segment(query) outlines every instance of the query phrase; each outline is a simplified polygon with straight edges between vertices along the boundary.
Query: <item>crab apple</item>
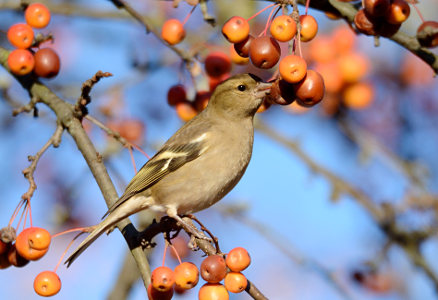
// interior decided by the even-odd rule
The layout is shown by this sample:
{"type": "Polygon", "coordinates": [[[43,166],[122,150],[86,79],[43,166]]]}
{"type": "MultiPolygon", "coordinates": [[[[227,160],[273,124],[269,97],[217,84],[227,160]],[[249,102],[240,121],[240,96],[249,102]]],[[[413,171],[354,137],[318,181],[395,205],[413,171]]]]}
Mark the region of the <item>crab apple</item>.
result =
{"type": "Polygon", "coordinates": [[[4,242],[0,240],[0,255],[6,253],[8,251],[11,244],[9,243],[4,243],[4,242]]]}
{"type": "Polygon", "coordinates": [[[26,8],[25,13],[25,17],[26,23],[32,27],[40,29],[45,27],[49,24],[51,17],[51,15],[49,9],[44,5],[40,3],[32,3],[26,8]]]}
{"type": "Polygon", "coordinates": [[[188,101],[178,103],[175,107],[178,117],[185,122],[186,122],[190,120],[198,114],[197,110],[195,108],[192,104],[192,103],[188,101]]]}
{"type": "Polygon", "coordinates": [[[151,283],[153,287],[159,291],[167,291],[173,288],[173,284],[175,283],[175,275],[172,269],[169,268],[165,266],[161,266],[155,269],[154,269],[151,275],[151,283]]]}
{"type": "Polygon", "coordinates": [[[276,65],[279,60],[281,52],[280,47],[278,43],[274,38],[267,36],[263,36],[261,37],[255,38],[251,41],[249,54],[252,64],[257,67],[264,69],[268,69],[276,65]]]}
{"type": "Polygon", "coordinates": [[[290,83],[296,83],[302,80],[306,74],[307,68],[307,64],[305,60],[301,57],[296,55],[289,55],[281,59],[279,66],[279,71],[282,78],[286,81],[290,83]]]}
{"type": "Polygon", "coordinates": [[[227,21],[225,23],[222,28],[222,33],[227,40],[232,43],[238,43],[244,40],[248,37],[250,29],[250,28],[249,24],[247,20],[239,16],[233,16],[227,21]]]}
{"type": "Polygon", "coordinates": [[[174,289],[173,288],[163,292],[156,289],[150,284],[147,289],[148,299],[151,300],[171,300],[173,296],[174,293],[174,289]]]}
{"type": "Polygon", "coordinates": [[[24,230],[17,236],[15,244],[18,253],[24,258],[28,260],[37,260],[44,256],[48,250],[50,243],[50,235],[45,229],[36,227],[31,227],[24,230]]]}
{"type": "Polygon", "coordinates": [[[232,62],[239,65],[244,65],[248,64],[249,60],[249,58],[247,57],[240,56],[235,49],[235,45],[233,44],[231,44],[230,47],[230,57],[232,62]]]}
{"type": "Polygon", "coordinates": [[[225,277],[224,281],[224,285],[226,289],[230,292],[235,293],[239,293],[245,290],[247,286],[247,280],[245,276],[242,273],[238,272],[229,272],[225,277]]]}
{"type": "Polygon", "coordinates": [[[227,272],[226,265],[225,261],[223,257],[219,255],[212,255],[205,258],[202,262],[200,267],[201,277],[206,281],[210,283],[217,283],[224,279],[227,272]]]}
{"type": "Polygon", "coordinates": [[[338,26],[333,32],[332,36],[333,40],[332,42],[334,46],[337,53],[340,54],[345,54],[349,52],[351,52],[355,45],[356,41],[356,35],[352,29],[350,27],[346,26],[338,26]]]}
{"type": "Polygon", "coordinates": [[[174,271],[175,277],[175,285],[183,289],[190,289],[196,286],[199,280],[199,271],[197,267],[193,263],[189,262],[184,262],[179,265],[175,267],[174,271]]]}
{"type": "Polygon", "coordinates": [[[309,46],[309,57],[312,61],[324,63],[332,61],[336,57],[337,53],[336,45],[333,39],[327,36],[320,36],[317,38],[315,38],[309,46]]]}
{"type": "Polygon", "coordinates": [[[400,24],[407,20],[410,14],[410,8],[408,3],[404,0],[392,0],[390,6],[385,15],[385,18],[389,23],[394,24],[400,24]]]}
{"type": "Polygon", "coordinates": [[[28,264],[30,262],[19,254],[15,246],[15,244],[12,244],[7,254],[8,260],[10,264],[15,266],[16,267],[22,267],[28,264]]]}
{"type": "Polygon", "coordinates": [[[249,36],[244,40],[238,43],[236,43],[234,44],[234,48],[239,56],[246,58],[249,57],[250,46],[253,39],[255,38],[251,35],[247,35],[249,36]]]}
{"type": "Polygon", "coordinates": [[[303,114],[307,113],[310,109],[311,108],[305,107],[297,103],[297,101],[295,101],[290,104],[291,105],[284,106],[285,110],[286,110],[291,113],[296,114],[303,114]]]}
{"type": "Polygon", "coordinates": [[[34,57],[30,51],[25,49],[16,49],[12,51],[11,51],[8,57],[8,65],[12,73],[13,73],[20,76],[28,74],[33,70],[35,64],[35,60],[34,57]]]}
{"type": "Polygon", "coordinates": [[[34,281],[34,289],[37,294],[41,296],[47,297],[52,296],[56,294],[60,291],[61,287],[61,281],[59,277],[55,272],[51,271],[43,271],[37,275],[34,281]]]}
{"type": "Polygon", "coordinates": [[[323,76],[325,86],[325,90],[329,93],[335,93],[339,92],[342,88],[344,84],[344,80],[339,69],[339,65],[336,63],[325,63],[323,64],[316,64],[314,67],[315,71],[316,71],[321,74],[322,78],[323,76]]]}
{"type": "Polygon", "coordinates": [[[10,43],[17,48],[21,49],[25,49],[30,47],[32,45],[34,37],[34,33],[32,28],[29,25],[21,23],[18,23],[13,25],[8,29],[7,33],[7,37],[10,43]]]}
{"type": "Polygon", "coordinates": [[[343,101],[346,106],[352,109],[359,110],[369,107],[372,102],[374,98],[374,89],[372,85],[368,83],[363,82],[359,82],[351,85],[345,88],[343,92],[343,101]]]}
{"type": "Polygon", "coordinates": [[[131,119],[126,119],[118,121],[111,122],[107,124],[109,128],[117,132],[124,138],[130,142],[137,143],[141,143],[144,135],[145,129],[145,124],[141,121],[136,119],[130,118],[131,119]]]}
{"type": "Polygon", "coordinates": [[[35,63],[34,72],[37,76],[47,78],[52,78],[56,76],[59,72],[60,68],[60,59],[57,53],[53,49],[49,48],[45,48],[38,50],[35,54],[34,59],[35,57],[35,63]]]}
{"type": "Polygon", "coordinates": [[[378,21],[370,17],[366,14],[364,9],[360,9],[356,14],[354,18],[354,23],[358,31],[364,34],[369,35],[376,35],[378,25],[378,21]]]}
{"type": "Polygon", "coordinates": [[[200,112],[206,108],[211,95],[212,94],[208,91],[198,91],[195,96],[194,105],[195,109],[199,112],[200,112]]]}
{"type": "Polygon", "coordinates": [[[272,21],[270,28],[270,32],[273,37],[277,40],[281,42],[285,42],[289,41],[296,35],[297,29],[296,23],[290,16],[286,15],[282,15],[277,17],[272,21]]]}
{"type": "Polygon", "coordinates": [[[205,62],[205,69],[208,75],[212,77],[220,77],[230,72],[232,67],[231,61],[230,57],[226,54],[220,51],[215,51],[211,53],[206,57],[205,62]]]}
{"type": "Polygon", "coordinates": [[[262,113],[266,111],[270,108],[272,104],[268,99],[266,96],[260,107],[258,108],[257,113],[262,113]]]}
{"type": "Polygon", "coordinates": [[[438,45],[438,22],[434,21],[425,21],[418,27],[417,32],[417,38],[422,46],[431,48],[433,47],[437,47],[438,45]]]}
{"type": "Polygon", "coordinates": [[[380,26],[377,31],[377,34],[383,37],[390,37],[397,33],[401,26],[401,22],[400,24],[395,24],[389,23],[383,19],[381,23],[380,22],[380,26]]]}
{"type": "Polygon", "coordinates": [[[373,17],[379,17],[385,15],[389,9],[391,4],[391,0],[365,0],[364,3],[364,8],[367,14],[368,14],[373,17]]]}
{"type": "Polygon", "coordinates": [[[247,250],[241,247],[236,247],[229,252],[226,257],[226,264],[231,271],[238,272],[245,270],[250,264],[251,263],[251,259],[249,254],[247,250]]]}
{"type": "Polygon", "coordinates": [[[174,106],[181,102],[186,101],[187,98],[186,91],[185,87],[181,84],[178,84],[173,86],[168,90],[167,97],[168,104],[171,106],[174,106]]]}
{"type": "Polygon", "coordinates": [[[301,28],[300,33],[300,37],[302,42],[307,42],[313,39],[316,35],[318,31],[318,24],[316,20],[313,16],[309,15],[301,15],[299,19],[300,19],[301,28]]]}
{"type": "Polygon", "coordinates": [[[297,98],[296,100],[298,104],[302,106],[309,107],[313,106],[320,102],[323,98],[325,89],[324,85],[324,81],[321,75],[317,72],[313,70],[308,70],[307,74],[303,80],[299,83],[294,86],[295,93],[297,98]]]}
{"type": "Polygon", "coordinates": [[[369,69],[370,64],[368,60],[364,55],[354,52],[347,55],[341,56],[337,61],[341,75],[344,81],[349,83],[356,82],[363,78],[367,73],[369,69]]]}
{"type": "Polygon", "coordinates": [[[226,289],[222,284],[218,283],[205,283],[200,289],[198,295],[198,299],[201,300],[227,300],[229,299],[229,295],[227,290],[226,289]]]}
{"type": "Polygon", "coordinates": [[[5,269],[11,266],[11,262],[10,264],[8,257],[8,253],[6,252],[1,254],[0,255],[0,270],[3,269],[5,269]]]}
{"type": "Polygon", "coordinates": [[[182,23],[179,20],[175,19],[169,19],[164,23],[162,28],[161,35],[162,39],[168,43],[168,44],[173,45],[180,43],[185,37],[186,33],[182,23]]]}
{"type": "Polygon", "coordinates": [[[295,94],[293,89],[293,85],[282,79],[280,79],[273,82],[270,92],[267,96],[267,99],[271,102],[273,102],[280,105],[287,105],[295,101],[295,94]]]}

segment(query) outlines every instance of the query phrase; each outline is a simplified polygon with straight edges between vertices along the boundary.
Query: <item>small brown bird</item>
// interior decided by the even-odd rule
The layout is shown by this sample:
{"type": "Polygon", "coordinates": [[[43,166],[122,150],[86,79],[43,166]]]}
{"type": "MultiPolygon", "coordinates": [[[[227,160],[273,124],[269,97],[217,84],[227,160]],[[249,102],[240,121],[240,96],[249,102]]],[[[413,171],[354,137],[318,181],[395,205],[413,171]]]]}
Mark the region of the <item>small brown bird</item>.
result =
{"type": "Polygon", "coordinates": [[[257,76],[250,74],[233,76],[216,87],[207,106],[201,113],[181,127],[139,171],[133,178],[126,188],[125,192],[109,209],[104,218],[71,255],[66,261],[67,267],[95,240],[102,234],[121,220],[141,210],[150,209],[161,212],[165,212],[169,216],[184,224],[182,218],[178,215],[190,214],[208,208],[224,197],[238,182],[246,170],[252,154],[254,132],[253,123],[253,118],[256,112],[270,88],[272,84],[262,82],[257,76]]]}

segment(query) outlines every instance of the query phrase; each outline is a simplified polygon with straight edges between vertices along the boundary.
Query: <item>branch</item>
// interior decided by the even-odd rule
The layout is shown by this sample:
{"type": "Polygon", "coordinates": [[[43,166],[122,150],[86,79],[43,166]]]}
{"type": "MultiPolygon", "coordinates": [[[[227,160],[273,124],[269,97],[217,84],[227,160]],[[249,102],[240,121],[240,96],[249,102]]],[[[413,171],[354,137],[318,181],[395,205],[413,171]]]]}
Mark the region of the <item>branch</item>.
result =
{"type": "MultiPolygon", "coordinates": [[[[65,128],[73,138],[79,150],[86,161],[100,189],[108,207],[118,199],[118,195],[99,154],[83,128],[81,123],[75,115],[74,106],[61,99],[57,96],[47,87],[38,81],[31,80],[29,77],[23,77],[15,76],[16,80],[29,92],[31,98],[39,99],[39,102],[46,104],[57,116],[59,124],[65,128]]],[[[150,274],[148,271],[148,262],[140,246],[136,248],[131,248],[131,252],[135,260],[146,288],[150,280],[150,274]]],[[[122,231],[125,239],[129,242],[138,232],[127,218],[118,223],[117,227],[122,231]]],[[[7,58],[10,52],[0,46],[0,63],[7,71],[7,58]]]]}

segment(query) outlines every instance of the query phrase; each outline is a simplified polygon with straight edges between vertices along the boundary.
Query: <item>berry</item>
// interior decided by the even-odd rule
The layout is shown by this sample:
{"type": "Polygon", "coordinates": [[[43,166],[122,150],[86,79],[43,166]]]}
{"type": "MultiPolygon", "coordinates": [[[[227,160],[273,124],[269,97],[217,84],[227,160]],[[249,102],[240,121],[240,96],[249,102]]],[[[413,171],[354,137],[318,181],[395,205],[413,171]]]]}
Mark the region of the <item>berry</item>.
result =
{"type": "Polygon", "coordinates": [[[200,289],[198,295],[198,299],[201,300],[228,300],[229,296],[228,292],[225,287],[221,284],[217,283],[205,283],[200,289]]]}
{"type": "Polygon", "coordinates": [[[235,49],[235,45],[231,44],[233,45],[230,45],[230,57],[232,62],[239,65],[244,65],[248,63],[249,62],[249,58],[247,57],[243,57],[238,54],[235,49]]]}
{"type": "Polygon", "coordinates": [[[10,43],[14,46],[20,49],[24,49],[28,48],[32,45],[33,41],[34,35],[33,29],[28,25],[26,24],[18,23],[13,25],[9,28],[7,33],[7,37],[10,43]]]}
{"type": "Polygon", "coordinates": [[[36,227],[31,227],[24,230],[17,236],[15,245],[18,252],[22,257],[28,260],[37,260],[44,256],[48,250],[50,243],[50,235],[45,229],[36,227]]]}
{"type": "Polygon", "coordinates": [[[6,252],[1,254],[0,255],[0,270],[3,269],[5,269],[11,266],[11,262],[10,264],[8,257],[8,253],[6,252]]]}
{"type": "Polygon", "coordinates": [[[52,296],[56,294],[60,291],[61,287],[61,282],[59,277],[55,272],[51,271],[43,271],[37,275],[34,281],[34,289],[37,294],[41,296],[47,297],[52,296]]]}
{"type": "Polygon", "coordinates": [[[249,54],[252,64],[257,67],[264,69],[268,69],[274,66],[279,60],[281,52],[280,47],[278,43],[274,38],[267,36],[262,36],[255,39],[251,41],[249,54]]]}
{"type": "Polygon", "coordinates": [[[300,35],[301,41],[306,42],[307,42],[313,39],[316,35],[318,31],[318,24],[314,17],[310,15],[301,15],[300,18],[300,22],[301,26],[300,35]]]}
{"type": "Polygon", "coordinates": [[[343,100],[345,105],[350,108],[358,110],[367,108],[372,102],[374,98],[374,89],[372,85],[368,83],[364,83],[360,82],[361,83],[356,83],[346,87],[343,93],[343,100]]]}
{"type": "Polygon", "coordinates": [[[180,43],[185,37],[186,33],[181,22],[179,20],[175,19],[169,19],[164,23],[162,28],[161,35],[162,39],[168,43],[168,44],[173,45],[180,43]]]}
{"type": "Polygon", "coordinates": [[[238,272],[228,272],[226,276],[224,281],[224,285],[226,289],[230,292],[235,293],[239,293],[245,290],[247,286],[247,280],[245,276],[242,273],[238,272]]]}
{"type": "Polygon", "coordinates": [[[173,284],[175,283],[175,277],[174,273],[170,268],[163,266],[157,268],[152,272],[151,277],[151,283],[153,287],[157,290],[162,292],[167,291],[173,288],[173,284]]]}
{"type": "Polygon", "coordinates": [[[26,8],[25,13],[25,19],[28,25],[32,27],[40,29],[45,27],[49,24],[51,17],[51,15],[49,9],[44,5],[40,3],[32,3],[26,8]]]}
{"type": "Polygon", "coordinates": [[[236,43],[234,44],[234,48],[239,56],[247,58],[249,55],[250,45],[254,37],[250,35],[248,35],[248,37],[244,40],[238,43],[236,43]]]}
{"type": "Polygon", "coordinates": [[[389,9],[391,4],[391,0],[365,0],[364,3],[364,8],[367,14],[368,14],[373,17],[379,17],[385,15],[389,9]]]}
{"type": "Polygon", "coordinates": [[[362,33],[368,35],[376,35],[377,30],[378,32],[379,23],[375,20],[370,17],[366,14],[364,9],[360,9],[356,14],[354,18],[354,23],[357,29],[362,33]]]}
{"type": "Polygon", "coordinates": [[[266,97],[259,108],[258,107],[257,113],[262,113],[269,109],[269,107],[270,107],[272,103],[267,100],[267,97],[266,97]]]}
{"type": "Polygon", "coordinates": [[[236,247],[230,251],[226,257],[226,264],[231,271],[238,272],[242,271],[247,268],[250,264],[251,263],[251,259],[247,250],[241,247],[236,247]]]}
{"type": "Polygon", "coordinates": [[[167,99],[168,103],[170,106],[174,106],[181,102],[182,102],[186,101],[187,97],[185,88],[183,85],[179,84],[172,86],[169,90],[167,94],[167,99]]]}
{"type": "Polygon", "coordinates": [[[4,243],[4,242],[0,240],[0,255],[5,253],[9,250],[10,244],[11,243],[4,243]]]}
{"type": "Polygon", "coordinates": [[[385,18],[389,23],[394,24],[400,24],[407,20],[410,14],[410,8],[408,4],[405,0],[392,0],[391,3],[390,7],[387,11],[385,15],[385,18]]]}
{"type": "Polygon", "coordinates": [[[197,111],[192,104],[188,101],[183,101],[185,102],[178,103],[175,107],[177,114],[180,118],[182,120],[185,122],[189,121],[190,120],[197,115],[198,112],[197,111]]]}
{"type": "Polygon", "coordinates": [[[196,94],[194,102],[194,106],[197,111],[200,112],[206,108],[211,95],[212,94],[208,91],[198,91],[196,94]]]}
{"type": "Polygon", "coordinates": [[[368,71],[369,67],[369,62],[365,56],[361,54],[357,53],[350,53],[350,54],[339,57],[338,64],[340,73],[344,81],[349,83],[358,81],[364,77],[368,71]]]}
{"type": "Polygon", "coordinates": [[[205,68],[208,75],[212,77],[220,77],[230,72],[232,67],[231,61],[229,57],[229,56],[224,53],[219,51],[214,51],[216,52],[212,52],[206,57],[205,62],[205,68]]]}
{"type": "Polygon", "coordinates": [[[37,76],[46,78],[50,78],[54,77],[59,73],[60,67],[60,59],[57,53],[53,49],[49,48],[45,48],[38,50],[35,54],[35,65],[34,72],[37,76]]]}
{"type": "Polygon", "coordinates": [[[285,42],[289,41],[295,36],[297,31],[297,27],[295,22],[290,16],[286,15],[282,15],[277,17],[272,21],[270,28],[270,32],[273,37],[277,40],[281,42],[285,42]]]}
{"type": "Polygon", "coordinates": [[[356,36],[354,32],[350,27],[346,26],[338,26],[333,32],[332,36],[333,38],[332,45],[334,45],[335,49],[338,54],[345,54],[349,52],[351,52],[355,45],[356,41],[356,36]]]}
{"type": "Polygon", "coordinates": [[[298,56],[294,55],[288,55],[281,60],[279,66],[279,71],[281,75],[284,80],[290,83],[296,83],[302,80],[306,74],[307,69],[307,65],[306,61],[302,58],[298,56]]]}
{"type": "Polygon", "coordinates": [[[16,49],[9,53],[7,62],[11,72],[17,75],[25,75],[29,73],[33,70],[35,63],[34,57],[30,51],[25,49],[16,49]]]}
{"type": "Polygon", "coordinates": [[[317,72],[312,70],[308,70],[307,74],[303,80],[299,83],[294,86],[295,93],[297,97],[296,101],[300,106],[310,107],[315,105],[323,99],[325,87],[324,86],[324,82],[322,76],[317,72]]]}
{"type": "Polygon", "coordinates": [[[289,83],[282,79],[273,82],[270,93],[268,94],[267,99],[271,102],[275,102],[276,104],[283,105],[287,105],[291,103],[296,99],[295,94],[293,89],[293,85],[289,83]]]}
{"type": "Polygon", "coordinates": [[[232,43],[236,43],[240,42],[244,40],[248,37],[250,29],[250,27],[247,20],[241,17],[237,16],[233,16],[223,25],[222,29],[222,33],[227,40],[232,43]]]}
{"type": "Polygon", "coordinates": [[[197,267],[192,263],[188,262],[184,262],[174,268],[175,280],[175,285],[182,289],[190,289],[196,286],[199,280],[199,271],[197,267]]]}
{"type": "Polygon", "coordinates": [[[30,261],[26,259],[21,256],[17,251],[15,244],[12,244],[7,254],[7,257],[10,264],[15,266],[16,267],[22,267],[28,264],[29,262],[30,261]]]}
{"type": "Polygon", "coordinates": [[[417,38],[422,46],[427,47],[437,47],[438,45],[438,33],[436,32],[438,28],[438,22],[434,21],[426,21],[421,24],[417,30],[417,38]],[[435,34],[431,32],[435,30],[435,34]]]}
{"type": "Polygon", "coordinates": [[[200,267],[201,271],[201,277],[206,281],[210,283],[218,283],[224,279],[227,271],[225,261],[223,257],[219,255],[212,255],[205,258],[202,262],[200,267]]]}
{"type": "Polygon", "coordinates": [[[163,292],[156,289],[150,284],[147,289],[148,299],[151,300],[171,300],[173,296],[174,293],[174,289],[173,288],[163,292]]]}

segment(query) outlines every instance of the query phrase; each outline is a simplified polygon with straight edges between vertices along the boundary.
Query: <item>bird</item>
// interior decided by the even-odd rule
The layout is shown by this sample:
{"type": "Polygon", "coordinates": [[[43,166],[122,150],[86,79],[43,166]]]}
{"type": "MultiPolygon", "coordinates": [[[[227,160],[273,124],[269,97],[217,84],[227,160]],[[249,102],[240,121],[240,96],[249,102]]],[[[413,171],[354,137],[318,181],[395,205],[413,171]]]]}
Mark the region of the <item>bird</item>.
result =
{"type": "Polygon", "coordinates": [[[272,84],[263,82],[260,78],[252,74],[248,73],[233,76],[218,85],[213,92],[206,108],[196,116],[181,127],[174,135],[169,138],[152,158],[147,161],[133,178],[127,186],[122,196],[113,204],[109,208],[102,220],[80,244],[65,262],[68,268],[84,250],[102,234],[110,229],[121,220],[142,210],[151,209],[157,212],[163,212],[182,224],[187,224],[180,216],[194,213],[208,208],[224,197],[240,180],[248,166],[252,155],[254,132],[253,118],[255,114],[269,92],[272,84]]]}

